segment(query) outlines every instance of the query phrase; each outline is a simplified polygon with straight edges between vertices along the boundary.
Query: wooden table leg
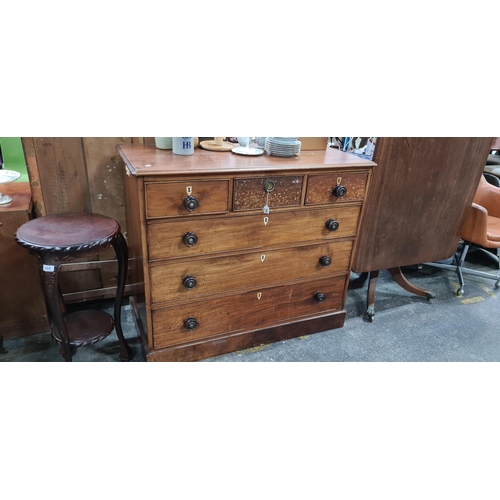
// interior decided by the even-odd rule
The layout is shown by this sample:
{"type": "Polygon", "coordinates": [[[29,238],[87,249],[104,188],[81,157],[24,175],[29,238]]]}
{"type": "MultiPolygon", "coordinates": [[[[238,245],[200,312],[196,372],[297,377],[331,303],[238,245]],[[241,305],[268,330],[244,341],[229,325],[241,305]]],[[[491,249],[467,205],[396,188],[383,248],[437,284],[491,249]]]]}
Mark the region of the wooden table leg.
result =
{"type": "Polygon", "coordinates": [[[379,270],[374,270],[369,273],[370,278],[369,281],[367,296],[367,309],[366,314],[369,320],[372,321],[375,314],[375,294],[377,282],[379,274],[379,270]]]}
{"type": "Polygon", "coordinates": [[[72,361],[72,350],[70,344],[63,313],[62,298],[60,294],[59,281],[59,274],[61,267],[59,259],[55,254],[45,253],[42,256],[42,283],[52,317],[61,335],[62,339],[61,354],[67,363],[72,361]]]}
{"type": "Polygon", "coordinates": [[[130,361],[134,355],[133,351],[127,343],[123,335],[121,324],[121,309],[125,285],[128,269],[128,248],[125,240],[122,234],[118,233],[112,244],[115,250],[117,257],[119,269],[117,290],[114,307],[114,317],[115,329],[121,346],[120,355],[120,361],[130,361]]]}
{"type": "Polygon", "coordinates": [[[406,279],[402,273],[401,268],[397,267],[398,268],[392,268],[388,270],[393,278],[400,287],[409,292],[415,294],[419,296],[425,297],[428,299],[435,298],[436,295],[412,284],[406,279]]]}
{"type": "MultiPolygon", "coordinates": [[[[401,268],[397,267],[397,268],[388,269],[392,277],[398,285],[408,292],[430,299],[436,297],[436,295],[412,284],[408,281],[402,273],[401,268]]],[[[377,282],[379,274],[379,270],[369,272],[370,276],[367,298],[367,309],[366,314],[369,320],[372,321],[375,314],[375,295],[377,282]]]]}

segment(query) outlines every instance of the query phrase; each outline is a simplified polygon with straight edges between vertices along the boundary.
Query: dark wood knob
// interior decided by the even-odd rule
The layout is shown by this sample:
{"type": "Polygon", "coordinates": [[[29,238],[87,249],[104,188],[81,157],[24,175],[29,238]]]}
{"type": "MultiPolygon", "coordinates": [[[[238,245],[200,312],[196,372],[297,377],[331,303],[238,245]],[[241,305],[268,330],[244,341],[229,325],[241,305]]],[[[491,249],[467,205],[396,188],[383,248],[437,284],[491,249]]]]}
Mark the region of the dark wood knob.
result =
{"type": "Polygon", "coordinates": [[[330,231],[336,231],[339,227],[339,222],[334,219],[328,219],[325,224],[326,228],[330,231]]]}
{"type": "Polygon", "coordinates": [[[198,243],[198,239],[197,237],[194,233],[190,232],[187,232],[184,236],[183,240],[186,245],[190,247],[196,245],[197,241],[198,243]]]}
{"type": "Polygon", "coordinates": [[[324,302],[326,298],[325,294],[321,292],[317,292],[314,297],[317,302],[320,303],[324,302]]]}
{"type": "Polygon", "coordinates": [[[196,279],[192,276],[189,275],[184,278],[183,281],[184,286],[188,289],[193,289],[196,287],[197,283],[196,279]]]}
{"type": "Polygon", "coordinates": [[[346,187],[341,185],[337,185],[333,190],[333,195],[338,198],[343,198],[347,193],[347,189],[346,187]]]}
{"type": "Polygon", "coordinates": [[[184,322],[184,327],[189,330],[193,330],[198,327],[198,323],[196,319],[191,317],[188,317],[184,322]]]}
{"type": "Polygon", "coordinates": [[[327,255],[323,255],[320,259],[320,263],[323,267],[327,267],[332,264],[332,259],[328,256],[327,255]]]}
{"type": "Polygon", "coordinates": [[[189,211],[193,211],[197,209],[199,205],[199,203],[197,199],[193,196],[187,196],[184,200],[184,204],[185,208],[189,211]]]}

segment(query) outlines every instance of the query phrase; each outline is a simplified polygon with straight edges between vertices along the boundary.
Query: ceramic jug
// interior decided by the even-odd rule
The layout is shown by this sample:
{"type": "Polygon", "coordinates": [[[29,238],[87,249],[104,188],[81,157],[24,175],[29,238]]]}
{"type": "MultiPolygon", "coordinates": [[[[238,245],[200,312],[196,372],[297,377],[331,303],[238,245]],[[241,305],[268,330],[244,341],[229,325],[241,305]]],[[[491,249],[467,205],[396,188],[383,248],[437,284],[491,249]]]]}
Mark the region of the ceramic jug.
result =
{"type": "Polygon", "coordinates": [[[194,137],[173,137],[173,153],[179,155],[194,155],[194,137]]]}
{"type": "Polygon", "coordinates": [[[158,149],[172,149],[172,137],[155,137],[155,144],[158,149]]]}

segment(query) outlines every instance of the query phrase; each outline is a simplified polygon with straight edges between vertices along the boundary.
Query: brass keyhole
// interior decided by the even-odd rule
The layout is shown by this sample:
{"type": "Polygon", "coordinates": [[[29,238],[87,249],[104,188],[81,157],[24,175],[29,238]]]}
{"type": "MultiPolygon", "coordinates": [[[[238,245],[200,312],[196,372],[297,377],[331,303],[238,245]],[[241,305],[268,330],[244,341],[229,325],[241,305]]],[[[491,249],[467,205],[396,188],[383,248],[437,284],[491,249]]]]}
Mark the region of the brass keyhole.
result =
{"type": "Polygon", "coordinates": [[[337,185],[340,185],[342,181],[342,179],[343,178],[339,177],[337,179],[337,185]]]}
{"type": "Polygon", "coordinates": [[[192,195],[192,186],[187,186],[186,189],[186,191],[188,195],[192,195]]]}
{"type": "Polygon", "coordinates": [[[264,225],[267,225],[269,221],[269,218],[268,217],[264,217],[264,225]]]}
{"type": "Polygon", "coordinates": [[[264,262],[266,257],[264,254],[262,255],[261,256],[261,262],[264,262]]]}
{"type": "Polygon", "coordinates": [[[267,193],[271,193],[275,188],[275,181],[271,180],[267,180],[264,184],[264,189],[267,193]]]}
{"type": "Polygon", "coordinates": [[[260,292],[258,293],[257,294],[257,299],[260,300],[262,296],[262,293],[260,292]]]}

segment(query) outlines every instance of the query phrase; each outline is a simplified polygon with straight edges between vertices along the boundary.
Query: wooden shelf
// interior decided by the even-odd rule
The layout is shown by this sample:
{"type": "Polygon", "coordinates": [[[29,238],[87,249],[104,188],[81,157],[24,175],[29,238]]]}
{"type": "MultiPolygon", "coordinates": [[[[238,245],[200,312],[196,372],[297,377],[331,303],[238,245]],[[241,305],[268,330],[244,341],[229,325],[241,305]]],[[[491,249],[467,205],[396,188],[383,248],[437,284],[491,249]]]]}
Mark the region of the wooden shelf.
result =
{"type": "MultiPolygon", "coordinates": [[[[114,323],[112,316],[103,311],[97,310],[85,310],[68,314],[64,318],[71,346],[79,347],[97,342],[105,338],[113,331],[114,323]]],[[[58,343],[62,343],[62,337],[56,324],[53,328],[53,336],[58,343]]]]}

